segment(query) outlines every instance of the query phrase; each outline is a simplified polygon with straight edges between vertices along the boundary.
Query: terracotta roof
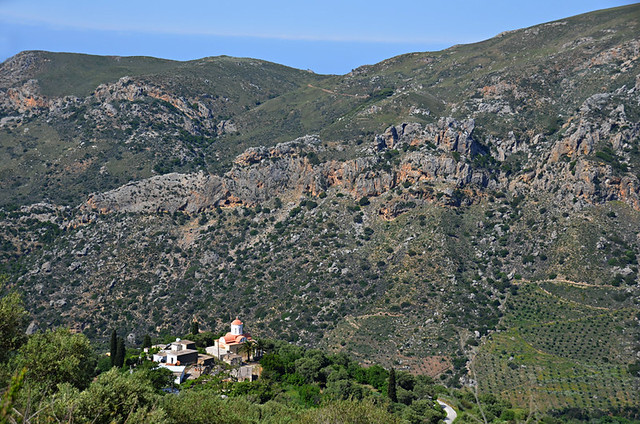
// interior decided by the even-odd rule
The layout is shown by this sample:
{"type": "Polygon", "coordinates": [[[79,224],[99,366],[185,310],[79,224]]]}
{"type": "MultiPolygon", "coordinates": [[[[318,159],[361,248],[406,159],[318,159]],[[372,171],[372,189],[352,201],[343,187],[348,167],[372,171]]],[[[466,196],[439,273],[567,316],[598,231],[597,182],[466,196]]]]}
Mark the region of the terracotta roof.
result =
{"type": "Polygon", "coordinates": [[[224,336],[223,337],[224,341],[226,345],[232,344],[236,344],[243,343],[241,339],[245,338],[250,341],[251,337],[249,334],[235,335],[230,332],[229,332],[224,336]]]}
{"type": "Polygon", "coordinates": [[[230,324],[235,325],[243,325],[243,323],[237,318],[230,324]]]}
{"type": "Polygon", "coordinates": [[[245,336],[241,335],[235,335],[231,333],[227,333],[224,337],[226,343],[235,342],[240,342],[240,340],[245,336]]]}

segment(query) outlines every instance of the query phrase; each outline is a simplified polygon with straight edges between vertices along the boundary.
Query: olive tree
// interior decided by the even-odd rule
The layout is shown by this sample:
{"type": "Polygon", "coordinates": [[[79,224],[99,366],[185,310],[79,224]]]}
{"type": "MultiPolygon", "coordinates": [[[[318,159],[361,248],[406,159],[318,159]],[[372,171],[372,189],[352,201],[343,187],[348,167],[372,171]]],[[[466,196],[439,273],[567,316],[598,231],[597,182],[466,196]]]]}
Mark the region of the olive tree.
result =
{"type": "Polygon", "coordinates": [[[83,334],[73,334],[67,329],[60,328],[31,335],[28,342],[22,346],[16,359],[16,364],[18,369],[26,368],[25,385],[33,390],[33,394],[45,395],[56,391],[59,384],[68,383],[79,389],[84,389],[89,385],[95,368],[95,358],[88,339],[83,334]]]}
{"type": "Polygon", "coordinates": [[[0,350],[0,363],[7,361],[9,358],[26,340],[25,330],[28,322],[28,314],[25,310],[19,293],[12,292],[0,299],[0,343],[2,347],[0,350]]]}

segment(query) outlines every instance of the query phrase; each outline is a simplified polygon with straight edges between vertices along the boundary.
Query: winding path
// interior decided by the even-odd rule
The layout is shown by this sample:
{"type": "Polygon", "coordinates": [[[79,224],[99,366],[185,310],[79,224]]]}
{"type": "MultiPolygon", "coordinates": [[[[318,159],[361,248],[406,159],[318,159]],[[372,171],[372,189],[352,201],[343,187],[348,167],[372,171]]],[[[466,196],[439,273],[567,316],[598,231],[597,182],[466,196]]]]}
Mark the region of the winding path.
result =
{"type": "Polygon", "coordinates": [[[447,415],[445,419],[444,420],[445,424],[452,424],[455,419],[457,418],[457,414],[453,408],[446,403],[438,399],[437,401],[442,407],[445,411],[447,415]]]}
{"type": "Polygon", "coordinates": [[[311,84],[307,84],[308,87],[318,89],[326,93],[342,96],[348,97],[361,98],[366,98],[370,96],[368,95],[352,94],[340,93],[327,89],[315,86],[311,84]]]}

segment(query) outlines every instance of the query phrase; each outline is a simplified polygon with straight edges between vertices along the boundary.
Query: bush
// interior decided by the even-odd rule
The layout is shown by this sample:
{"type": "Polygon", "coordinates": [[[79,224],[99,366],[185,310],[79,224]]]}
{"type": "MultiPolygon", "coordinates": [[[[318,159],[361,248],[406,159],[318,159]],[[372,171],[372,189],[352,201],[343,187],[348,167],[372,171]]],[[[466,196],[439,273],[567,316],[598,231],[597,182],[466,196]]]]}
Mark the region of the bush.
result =
{"type": "Polygon", "coordinates": [[[320,387],[314,384],[305,384],[298,388],[298,392],[301,400],[304,403],[308,406],[315,406],[320,403],[321,397],[320,387]]]}
{"type": "Polygon", "coordinates": [[[365,396],[366,392],[365,388],[358,384],[348,380],[340,380],[333,382],[328,382],[324,394],[333,399],[339,400],[356,399],[360,400],[365,396]]]}
{"type": "Polygon", "coordinates": [[[356,401],[352,400],[344,400],[326,403],[320,408],[306,411],[300,416],[296,422],[303,424],[346,423],[371,424],[377,424],[381,423],[390,424],[400,424],[401,420],[386,410],[385,406],[376,404],[373,400],[356,401]]]}
{"type": "Polygon", "coordinates": [[[155,405],[159,399],[146,375],[140,372],[132,374],[126,373],[122,374],[115,368],[105,373],[100,375],[97,380],[86,390],[79,395],[76,408],[73,412],[74,418],[80,422],[106,423],[131,421],[142,422],[164,422],[164,411],[155,409],[155,405]],[[134,416],[138,419],[130,420],[130,416],[134,416]]]}
{"type": "Polygon", "coordinates": [[[95,367],[95,356],[88,340],[83,334],[71,334],[68,329],[60,328],[54,331],[48,331],[44,333],[37,333],[31,336],[26,344],[21,348],[17,363],[17,368],[24,368],[28,370],[25,379],[25,384],[31,387],[42,396],[56,391],[59,384],[68,383],[79,389],[86,388],[90,383],[95,367]]]}
{"type": "Polygon", "coordinates": [[[362,197],[358,202],[360,206],[366,206],[370,204],[369,198],[366,196],[362,197]]]}

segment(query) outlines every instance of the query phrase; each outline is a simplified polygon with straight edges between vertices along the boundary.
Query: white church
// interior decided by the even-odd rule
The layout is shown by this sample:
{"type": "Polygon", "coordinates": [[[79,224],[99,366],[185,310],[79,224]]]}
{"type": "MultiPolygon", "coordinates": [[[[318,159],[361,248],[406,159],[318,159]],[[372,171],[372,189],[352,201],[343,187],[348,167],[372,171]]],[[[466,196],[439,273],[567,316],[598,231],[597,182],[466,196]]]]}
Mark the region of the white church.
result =
{"type": "Polygon", "coordinates": [[[236,318],[231,324],[231,331],[214,342],[214,346],[205,347],[207,354],[231,364],[242,363],[242,358],[238,353],[239,349],[246,343],[252,341],[250,334],[244,332],[243,326],[243,322],[236,318]]]}

